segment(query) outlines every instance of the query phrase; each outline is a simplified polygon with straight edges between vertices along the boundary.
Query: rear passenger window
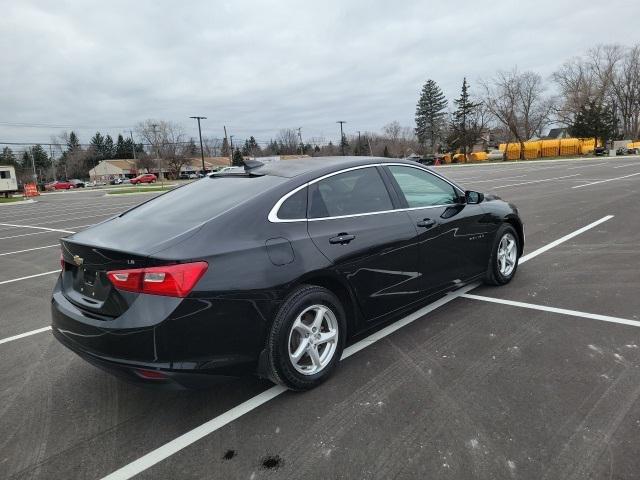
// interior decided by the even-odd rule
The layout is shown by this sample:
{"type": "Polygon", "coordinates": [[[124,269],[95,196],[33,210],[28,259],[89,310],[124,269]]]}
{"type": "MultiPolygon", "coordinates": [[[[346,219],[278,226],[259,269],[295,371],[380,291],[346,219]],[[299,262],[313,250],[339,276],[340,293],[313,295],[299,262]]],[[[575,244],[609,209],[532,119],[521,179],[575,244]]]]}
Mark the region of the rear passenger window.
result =
{"type": "Polygon", "coordinates": [[[285,200],[278,211],[277,215],[279,219],[306,219],[307,205],[307,188],[303,188],[285,200]]]}
{"type": "Polygon", "coordinates": [[[309,211],[309,218],[324,218],[375,212],[393,209],[392,203],[386,188],[380,175],[375,167],[366,167],[331,176],[309,186],[309,196],[310,200],[309,211]]]}

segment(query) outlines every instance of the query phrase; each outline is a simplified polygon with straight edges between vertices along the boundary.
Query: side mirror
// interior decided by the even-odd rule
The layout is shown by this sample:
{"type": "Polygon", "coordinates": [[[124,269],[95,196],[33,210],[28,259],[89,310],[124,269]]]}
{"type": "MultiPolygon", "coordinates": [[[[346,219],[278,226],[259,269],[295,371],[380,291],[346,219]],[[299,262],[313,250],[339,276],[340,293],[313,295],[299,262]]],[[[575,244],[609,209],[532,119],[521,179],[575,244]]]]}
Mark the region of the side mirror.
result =
{"type": "Polygon", "coordinates": [[[484,194],[479,192],[473,191],[465,191],[465,195],[466,203],[469,204],[477,204],[481,203],[484,199],[484,194]]]}

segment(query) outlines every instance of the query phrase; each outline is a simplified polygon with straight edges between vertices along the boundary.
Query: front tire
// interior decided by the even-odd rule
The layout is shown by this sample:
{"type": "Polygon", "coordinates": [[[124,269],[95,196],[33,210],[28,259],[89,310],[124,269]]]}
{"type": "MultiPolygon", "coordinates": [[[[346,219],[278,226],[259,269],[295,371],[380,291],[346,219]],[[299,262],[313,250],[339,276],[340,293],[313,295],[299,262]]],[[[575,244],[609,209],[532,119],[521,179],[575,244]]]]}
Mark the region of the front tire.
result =
{"type": "Polygon", "coordinates": [[[518,235],[513,227],[508,224],[503,224],[497,231],[492,249],[488,267],[485,279],[485,284],[501,286],[509,283],[515,275],[518,264],[520,248],[518,235]]]}
{"type": "Polygon", "coordinates": [[[272,381],[293,390],[302,391],[316,387],[330,376],[340,360],[346,339],[346,321],[343,307],[337,297],[330,291],[322,287],[310,285],[303,285],[290,294],[281,307],[273,323],[267,339],[267,374],[272,381]]]}

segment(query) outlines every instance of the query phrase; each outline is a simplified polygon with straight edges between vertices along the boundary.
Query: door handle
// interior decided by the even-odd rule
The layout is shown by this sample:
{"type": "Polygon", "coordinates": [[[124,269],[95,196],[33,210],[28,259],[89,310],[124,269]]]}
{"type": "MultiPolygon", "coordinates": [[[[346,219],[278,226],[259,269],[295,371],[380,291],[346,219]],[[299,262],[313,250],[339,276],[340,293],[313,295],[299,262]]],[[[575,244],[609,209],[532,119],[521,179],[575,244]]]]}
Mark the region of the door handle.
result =
{"type": "Polygon", "coordinates": [[[431,228],[436,225],[436,221],[429,218],[426,218],[421,221],[417,222],[417,226],[419,227],[428,228],[426,229],[431,228]]]}
{"type": "Polygon", "coordinates": [[[329,243],[332,244],[336,244],[345,245],[349,243],[356,238],[355,235],[350,234],[346,233],[341,233],[336,236],[329,239],[329,243]]]}

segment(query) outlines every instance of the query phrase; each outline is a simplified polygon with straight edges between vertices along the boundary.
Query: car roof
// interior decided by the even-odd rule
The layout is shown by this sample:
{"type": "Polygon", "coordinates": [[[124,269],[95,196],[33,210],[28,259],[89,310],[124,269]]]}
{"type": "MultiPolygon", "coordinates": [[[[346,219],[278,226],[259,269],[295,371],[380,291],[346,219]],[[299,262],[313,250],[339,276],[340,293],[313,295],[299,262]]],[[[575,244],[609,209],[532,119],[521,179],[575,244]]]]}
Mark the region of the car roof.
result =
{"type": "MultiPolygon", "coordinates": [[[[252,173],[263,175],[270,175],[291,178],[307,174],[311,174],[320,175],[347,168],[371,164],[388,163],[403,163],[416,165],[416,162],[408,161],[409,160],[380,157],[346,156],[336,156],[332,157],[313,157],[291,160],[284,160],[274,161],[266,163],[262,166],[251,169],[252,173]]],[[[255,161],[260,161],[258,157],[255,161]]]]}

